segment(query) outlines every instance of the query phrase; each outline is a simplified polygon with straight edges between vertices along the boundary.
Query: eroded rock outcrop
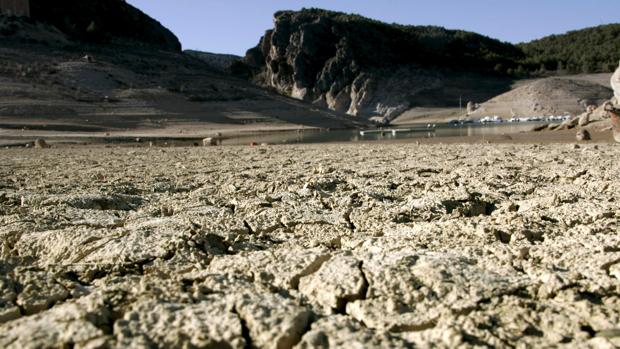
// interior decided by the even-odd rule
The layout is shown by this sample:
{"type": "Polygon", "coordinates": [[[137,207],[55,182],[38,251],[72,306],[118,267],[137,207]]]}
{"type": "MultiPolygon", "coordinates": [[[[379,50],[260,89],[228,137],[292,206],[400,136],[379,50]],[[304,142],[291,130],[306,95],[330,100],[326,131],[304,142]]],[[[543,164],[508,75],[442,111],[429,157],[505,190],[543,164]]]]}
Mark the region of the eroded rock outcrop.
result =
{"type": "MultiPolygon", "coordinates": [[[[458,70],[459,75],[470,72],[486,74],[493,71],[497,64],[509,66],[519,57],[520,51],[513,46],[472,33],[447,30],[435,27],[413,27],[390,25],[357,16],[314,9],[297,12],[278,12],[275,16],[275,28],[267,32],[257,47],[248,51],[244,61],[254,69],[254,79],[261,85],[275,89],[284,94],[341,112],[362,117],[381,117],[389,121],[416,104],[416,99],[424,93],[436,92],[435,100],[442,100],[448,97],[449,92],[443,91],[452,72],[458,70]],[[496,58],[491,57],[488,52],[496,53],[496,58]]],[[[450,96],[452,105],[458,101],[458,95],[450,96]]],[[[475,90],[477,86],[461,87],[466,89],[475,90]]]]}

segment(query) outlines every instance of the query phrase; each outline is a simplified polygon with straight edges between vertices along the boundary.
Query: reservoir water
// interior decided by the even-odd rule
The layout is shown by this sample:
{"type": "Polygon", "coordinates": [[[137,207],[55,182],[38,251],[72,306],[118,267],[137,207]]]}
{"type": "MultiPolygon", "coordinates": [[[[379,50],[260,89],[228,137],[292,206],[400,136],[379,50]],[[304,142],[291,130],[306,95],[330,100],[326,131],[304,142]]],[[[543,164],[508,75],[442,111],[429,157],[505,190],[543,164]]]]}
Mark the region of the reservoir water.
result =
{"type": "Polygon", "coordinates": [[[238,137],[223,139],[221,145],[249,144],[247,143],[289,144],[327,143],[338,142],[360,142],[417,139],[423,138],[477,136],[482,137],[509,134],[531,131],[536,126],[547,124],[549,122],[527,122],[523,123],[471,124],[460,125],[438,124],[433,128],[426,130],[427,125],[410,125],[405,128],[415,128],[416,132],[390,132],[394,129],[399,130],[398,127],[383,128],[383,132],[374,132],[369,134],[361,135],[359,130],[307,130],[249,134],[238,137]]]}

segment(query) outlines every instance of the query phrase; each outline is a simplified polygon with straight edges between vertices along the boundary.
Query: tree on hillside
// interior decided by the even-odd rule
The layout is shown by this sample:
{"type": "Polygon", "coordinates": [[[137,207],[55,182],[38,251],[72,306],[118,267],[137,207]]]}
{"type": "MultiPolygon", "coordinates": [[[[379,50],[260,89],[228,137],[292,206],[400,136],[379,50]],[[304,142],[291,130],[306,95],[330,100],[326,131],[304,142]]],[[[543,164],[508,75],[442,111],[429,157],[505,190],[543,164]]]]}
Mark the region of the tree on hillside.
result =
{"type": "Polygon", "coordinates": [[[620,59],[620,24],[612,24],[570,32],[563,35],[553,35],[542,39],[519,45],[526,57],[523,63],[529,71],[535,71],[544,64],[548,68],[556,67],[556,73],[604,73],[613,72],[616,68],[620,59]]]}

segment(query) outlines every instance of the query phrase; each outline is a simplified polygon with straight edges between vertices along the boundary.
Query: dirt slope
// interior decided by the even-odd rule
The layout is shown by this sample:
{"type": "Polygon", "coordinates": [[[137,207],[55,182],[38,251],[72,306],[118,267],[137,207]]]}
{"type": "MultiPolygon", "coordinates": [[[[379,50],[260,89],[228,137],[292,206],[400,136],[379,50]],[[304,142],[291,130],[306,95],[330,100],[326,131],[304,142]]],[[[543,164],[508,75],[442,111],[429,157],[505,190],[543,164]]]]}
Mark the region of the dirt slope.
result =
{"type": "Polygon", "coordinates": [[[199,59],[180,53],[122,46],[75,45],[67,47],[57,47],[18,41],[5,44],[0,49],[0,129],[34,129],[65,131],[122,132],[135,129],[164,134],[190,133],[197,135],[219,132],[235,132],[257,130],[308,127],[335,128],[350,127],[354,125],[348,116],[310,106],[304,103],[255,87],[248,81],[215,71],[199,59]],[[87,54],[92,60],[83,59],[87,54]]]}
{"type": "Polygon", "coordinates": [[[519,116],[554,115],[563,115],[567,113],[577,115],[585,111],[587,105],[599,105],[613,96],[612,90],[596,82],[591,82],[584,79],[556,78],[547,78],[525,84],[509,92],[496,97],[484,103],[472,116],[497,115],[510,118],[513,114],[519,116]]]}

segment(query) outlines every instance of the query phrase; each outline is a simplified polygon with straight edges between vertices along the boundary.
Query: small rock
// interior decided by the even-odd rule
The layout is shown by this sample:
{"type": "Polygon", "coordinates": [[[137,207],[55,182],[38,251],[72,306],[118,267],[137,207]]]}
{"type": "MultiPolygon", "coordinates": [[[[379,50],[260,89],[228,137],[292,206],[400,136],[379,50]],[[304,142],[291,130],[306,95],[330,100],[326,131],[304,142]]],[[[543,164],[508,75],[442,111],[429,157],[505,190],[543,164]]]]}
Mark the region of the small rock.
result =
{"type": "Polygon", "coordinates": [[[579,130],[576,135],[576,139],[579,141],[589,141],[592,139],[590,134],[589,131],[585,130],[579,130]]]}
{"type": "Polygon", "coordinates": [[[40,149],[49,148],[49,146],[44,139],[36,139],[34,143],[35,148],[40,149]]]}
{"type": "Polygon", "coordinates": [[[203,139],[203,146],[207,147],[208,146],[216,146],[217,144],[215,138],[209,137],[203,139]]]}
{"type": "Polygon", "coordinates": [[[161,206],[160,208],[160,212],[161,216],[165,217],[169,217],[174,215],[174,210],[172,207],[166,206],[161,206]]]}
{"type": "Polygon", "coordinates": [[[527,260],[530,256],[530,248],[528,247],[524,247],[519,250],[519,259],[527,260]]]}
{"type": "Polygon", "coordinates": [[[347,303],[364,297],[368,286],[360,268],[361,262],[352,257],[344,256],[338,256],[323,264],[319,271],[310,275],[300,279],[299,288],[300,292],[309,298],[311,302],[315,303],[324,309],[328,314],[331,312],[344,311],[347,303]]]}

